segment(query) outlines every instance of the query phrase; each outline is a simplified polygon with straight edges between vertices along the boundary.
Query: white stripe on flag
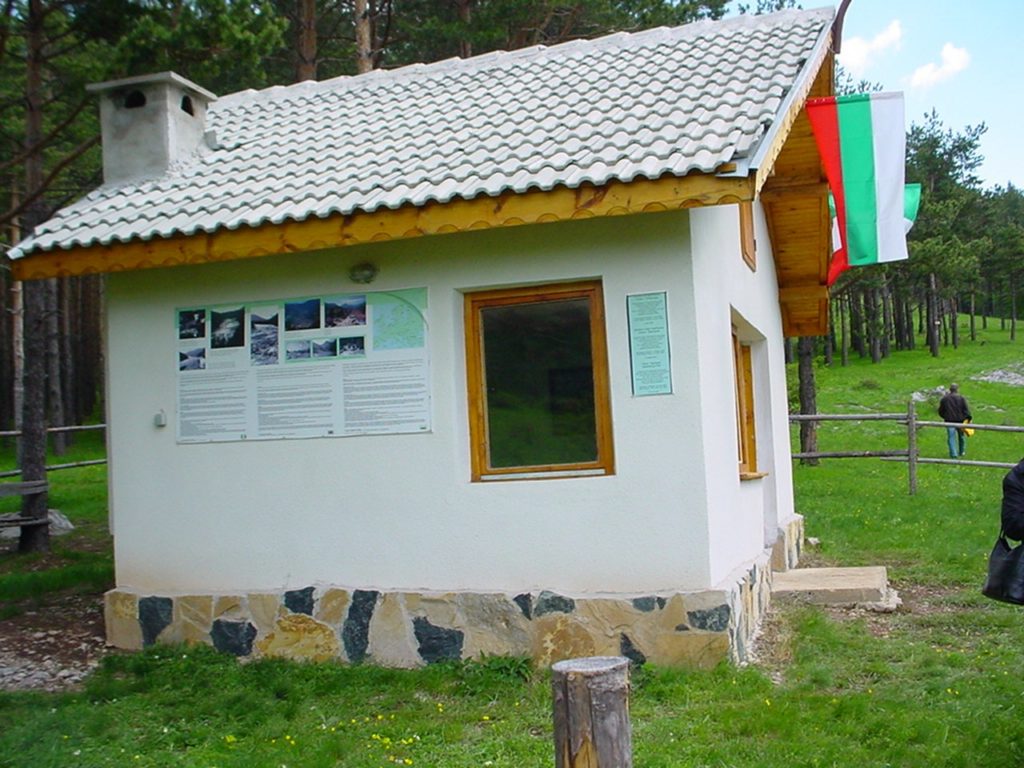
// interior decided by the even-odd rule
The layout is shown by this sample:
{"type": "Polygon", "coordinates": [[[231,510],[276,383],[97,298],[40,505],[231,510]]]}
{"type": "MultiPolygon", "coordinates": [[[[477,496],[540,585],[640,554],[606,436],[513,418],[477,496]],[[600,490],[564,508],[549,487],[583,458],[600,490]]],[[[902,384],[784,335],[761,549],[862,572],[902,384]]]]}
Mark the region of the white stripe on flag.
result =
{"type": "Polygon", "coordinates": [[[875,188],[877,208],[877,224],[878,262],[888,262],[908,259],[904,219],[904,178],[905,156],[904,104],[901,92],[881,94],[872,94],[871,102],[873,151],[875,163],[875,188]]]}

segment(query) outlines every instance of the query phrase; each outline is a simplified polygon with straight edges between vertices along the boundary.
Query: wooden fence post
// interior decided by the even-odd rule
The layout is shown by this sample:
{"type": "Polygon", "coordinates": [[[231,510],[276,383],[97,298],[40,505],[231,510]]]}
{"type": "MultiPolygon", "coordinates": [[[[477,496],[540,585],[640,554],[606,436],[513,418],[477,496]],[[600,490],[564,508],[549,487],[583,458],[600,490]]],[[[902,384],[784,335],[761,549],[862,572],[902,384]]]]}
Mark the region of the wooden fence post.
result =
{"type": "Polygon", "coordinates": [[[632,768],[631,727],[628,708],[629,688],[629,660],[623,657],[590,657],[557,662],[552,668],[553,710],[556,768],[632,768]]]}
{"type": "Polygon", "coordinates": [[[908,403],[907,421],[908,439],[908,473],[909,495],[916,495],[917,483],[917,439],[916,408],[915,403],[912,398],[908,403]]]}

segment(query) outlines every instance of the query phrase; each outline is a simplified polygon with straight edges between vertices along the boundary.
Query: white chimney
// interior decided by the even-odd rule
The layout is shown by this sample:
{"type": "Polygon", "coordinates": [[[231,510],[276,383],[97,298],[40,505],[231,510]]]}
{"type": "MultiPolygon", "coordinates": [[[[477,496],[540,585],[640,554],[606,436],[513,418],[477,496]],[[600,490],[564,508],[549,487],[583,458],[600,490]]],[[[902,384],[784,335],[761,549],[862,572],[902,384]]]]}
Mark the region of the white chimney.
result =
{"type": "Polygon", "coordinates": [[[110,183],[142,180],[162,175],[174,164],[195,154],[204,146],[205,121],[208,104],[217,99],[215,95],[173,72],[154,74],[88,85],[87,90],[101,95],[101,123],[104,181],[110,183]]]}

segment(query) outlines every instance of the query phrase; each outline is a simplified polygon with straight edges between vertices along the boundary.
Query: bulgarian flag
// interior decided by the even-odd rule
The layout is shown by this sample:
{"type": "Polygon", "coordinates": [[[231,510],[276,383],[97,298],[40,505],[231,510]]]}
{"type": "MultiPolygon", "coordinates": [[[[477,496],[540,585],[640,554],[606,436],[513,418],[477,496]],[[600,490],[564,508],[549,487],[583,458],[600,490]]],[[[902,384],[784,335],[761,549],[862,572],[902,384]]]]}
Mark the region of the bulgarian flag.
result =
{"type": "Polygon", "coordinates": [[[905,144],[904,110],[902,93],[872,93],[844,96],[808,99],[807,112],[823,163],[834,202],[839,243],[830,264],[827,283],[831,285],[843,270],[852,267],[907,259],[904,186],[905,144]]]}
{"type": "MultiPolygon", "coordinates": [[[[830,265],[839,265],[841,260],[841,266],[836,267],[836,276],[850,267],[847,259],[838,223],[837,212],[834,198],[831,191],[828,196],[829,209],[832,225],[831,235],[832,239],[833,260],[830,265]]],[[[904,234],[909,233],[915,222],[920,205],[922,185],[918,183],[904,185],[903,218],[904,234]]],[[[835,281],[835,276],[831,276],[828,284],[831,285],[835,281]]]]}

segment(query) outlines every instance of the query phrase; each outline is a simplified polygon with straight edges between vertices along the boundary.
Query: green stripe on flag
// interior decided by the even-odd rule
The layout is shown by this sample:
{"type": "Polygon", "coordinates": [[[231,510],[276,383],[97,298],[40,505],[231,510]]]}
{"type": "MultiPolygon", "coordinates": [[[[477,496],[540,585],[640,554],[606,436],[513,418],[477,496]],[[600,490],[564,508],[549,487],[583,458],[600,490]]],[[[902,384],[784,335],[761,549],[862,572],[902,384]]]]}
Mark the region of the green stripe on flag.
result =
{"type": "Polygon", "coordinates": [[[875,215],[877,209],[871,99],[870,94],[859,94],[836,100],[843,105],[838,111],[842,168],[847,220],[847,255],[850,265],[861,265],[876,263],[878,251],[878,238],[875,215]]]}
{"type": "Polygon", "coordinates": [[[905,185],[904,212],[905,225],[908,232],[916,219],[920,204],[922,184],[918,183],[905,185]]]}

